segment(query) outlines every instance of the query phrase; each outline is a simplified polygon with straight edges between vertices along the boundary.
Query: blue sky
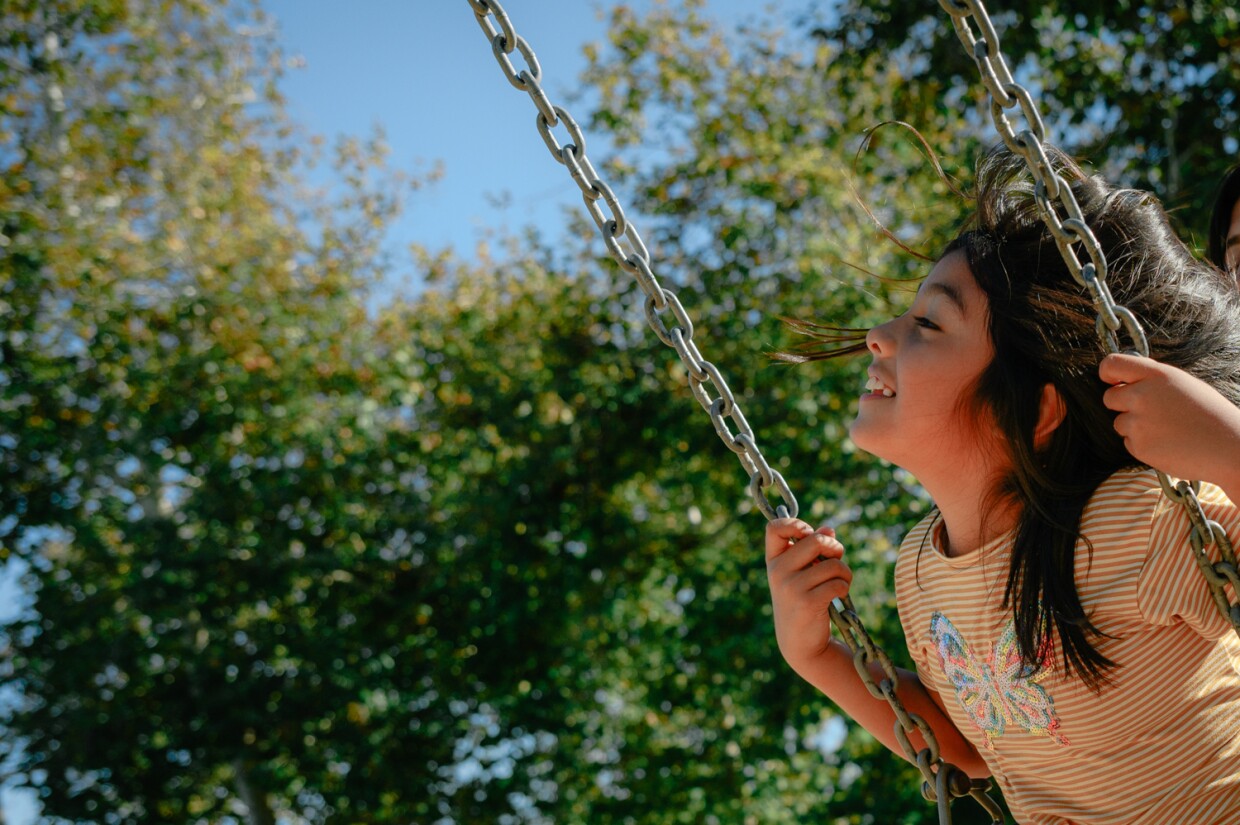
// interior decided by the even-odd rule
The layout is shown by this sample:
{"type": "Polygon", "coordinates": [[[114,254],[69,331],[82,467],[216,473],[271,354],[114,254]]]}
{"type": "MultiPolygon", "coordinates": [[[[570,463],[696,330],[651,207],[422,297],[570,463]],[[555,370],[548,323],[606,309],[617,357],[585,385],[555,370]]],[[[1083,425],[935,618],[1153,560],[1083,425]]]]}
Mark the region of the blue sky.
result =
{"type": "MultiPolygon", "coordinates": [[[[511,230],[534,223],[552,237],[565,205],[580,207],[580,197],[570,178],[550,156],[535,127],[535,110],[529,98],[513,89],[504,78],[466,0],[260,0],[264,9],[274,18],[277,38],[288,58],[301,58],[302,67],[289,70],[284,85],[290,116],[314,134],[368,136],[378,124],[384,128],[395,166],[425,173],[437,162],[443,164],[444,178],[416,194],[388,240],[395,251],[414,241],[434,249],[450,245],[468,258],[486,228],[504,224],[511,230]]],[[[579,114],[586,110],[567,101],[584,66],[582,46],[605,38],[603,11],[620,3],[585,0],[502,0],[518,32],[534,49],[543,70],[543,83],[553,102],[579,114]]],[[[788,0],[707,0],[707,13],[728,25],[806,5],[788,0]]],[[[0,789],[0,810],[7,825],[31,825],[37,811],[29,795],[0,789]]],[[[10,578],[0,575],[0,620],[19,596],[10,578]]],[[[597,164],[606,156],[606,143],[587,134],[590,154],[597,164]]],[[[627,0],[639,12],[652,6],[651,0],[627,0]]]]}
{"type": "MultiPolygon", "coordinates": [[[[535,110],[527,95],[517,92],[504,78],[467,0],[355,0],[346,5],[334,0],[263,0],[263,6],[276,20],[279,38],[288,56],[304,58],[304,66],[290,70],[284,85],[292,118],[328,138],[342,134],[365,136],[377,125],[384,127],[396,167],[426,172],[436,161],[443,165],[443,180],[415,194],[389,240],[391,248],[402,249],[413,240],[434,249],[451,245],[468,258],[487,227],[536,225],[549,232],[560,223],[563,205],[580,206],[580,196],[567,175],[550,156],[535,127],[535,110]]],[[[585,0],[504,0],[517,32],[533,47],[543,69],[543,83],[553,102],[583,116],[586,107],[568,102],[584,64],[582,45],[605,38],[603,11],[620,3],[585,0]]],[[[707,0],[707,12],[726,24],[805,5],[744,0],[707,0]]],[[[606,156],[606,143],[587,133],[590,156],[597,161],[606,156]]],[[[648,0],[631,0],[626,4],[640,12],[653,4],[648,0]]]]}

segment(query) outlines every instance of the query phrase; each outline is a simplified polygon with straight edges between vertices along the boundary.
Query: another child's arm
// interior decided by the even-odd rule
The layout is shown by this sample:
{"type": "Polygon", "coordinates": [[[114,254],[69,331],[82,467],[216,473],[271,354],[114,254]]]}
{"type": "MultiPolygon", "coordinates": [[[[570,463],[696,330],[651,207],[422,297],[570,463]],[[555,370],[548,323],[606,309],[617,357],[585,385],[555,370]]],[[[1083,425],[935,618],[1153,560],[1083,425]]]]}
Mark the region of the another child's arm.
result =
{"type": "Polygon", "coordinates": [[[1104,405],[1120,414],[1115,418],[1115,429],[1123,438],[1130,453],[1139,460],[1176,477],[1209,481],[1221,487],[1232,501],[1240,503],[1240,410],[1207,383],[1181,370],[1141,356],[1113,354],[1102,360],[1099,371],[1101,379],[1112,386],[1103,396],[1104,405]]]}
{"type": "MultiPolygon", "coordinates": [[[[776,636],[780,651],[791,667],[895,753],[905,756],[895,734],[896,717],[887,702],[872,696],[854,667],[852,654],[843,642],[832,638],[829,609],[832,599],[846,597],[853,574],[842,559],[844,549],[830,528],[815,530],[799,519],[779,519],[768,523],[765,543],[769,585],[772,595],[776,636]]],[[[947,716],[935,694],[926,688],[915,673],[899,668],[897,694],[908,712],[921,716],[930,725],[939,744],[942,758],[977,779],[990,775],[990,771],[974,747],[947,716]]],[[[923,746],[919,733],[911,736],[915,747],[923,746]]]]}

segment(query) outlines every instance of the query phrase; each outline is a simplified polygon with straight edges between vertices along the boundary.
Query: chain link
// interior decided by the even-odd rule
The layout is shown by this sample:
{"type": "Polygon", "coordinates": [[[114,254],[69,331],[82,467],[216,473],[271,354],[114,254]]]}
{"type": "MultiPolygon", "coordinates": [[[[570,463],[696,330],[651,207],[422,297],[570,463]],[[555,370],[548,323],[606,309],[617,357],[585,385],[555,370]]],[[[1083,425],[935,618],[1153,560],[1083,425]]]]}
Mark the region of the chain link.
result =
{"type": "Polygon", "coordinates": [[[941,825],[951,825],[950,802],[957,797],[971,796],[989,813],[995,825],[1004,821],[1002,810],[988,794],[991,784],[989,780],[971,780],[965,772],[942,759],[937,738],[928,723],[921,716],[908,712],[897,694],[898,674],[890,658],[873,640],[858,617],[850,597],[834,602],[829,611],[830,618],[840,637],[851,650],[856,672],[873,697],[887,701],[897,719],[894,726],[897,741],[909,761],[918,766],[924,778],[922,792],[927,801],[936,802],[941,825]],[[918,750],[909,735],[914,732],[920,733],[927,746],[918,750]],[[875,678],[872,665],[876,665],[883,675],[881,681],[875,678]]]}
{"type": "MultiPolygon", "coordinates": [[[[783,476],[772,468],[759,449],[752,430],[718,368],[703,358],[693,339],[694,325],[675,293],[660,284],[651,266],[648,250],[610,186],[599,177],[586,156],[585,137],[569,113],[549,100],[542,86],[541,68],[533,51],[519,35],[498,0],[468,0],[507,80],[516,88],[529,94],[538,112],[535,125],[554,159],[565,167],[582,192],[586,208],[602,235],[608,251],[622,269],[632,275],[645,295],[644,311],[648,323],[661,342],[675,350],[684,367],[692,394],[709,415],[720,440],[735,453],[750,479],[749,489],[756,506],[768,519],[797,516],[797,501],[783,476]],[[530,69],[517,71],[509,57],[514,49],[522,55],[530,69]],[[569,140],[561,145],[551,131],[562,122],[569,140]],[[783,503],[774,507],[766,495],[772,487],[783,503]],[[672,325],[662,317],[670,310],[672,325]]],[[[995,824],[1004,821],[999,807],[987,794],[989,781],[971,781],[962,771],[941,760],[937,738],[924,718],[908,712],[897,695],[898,675],[889,657],[879,648],[858,617],[850,599],[837,600],[830,608],[830,617],[841,638],[852,651],[856,670],[872,695],[888,702],[894,713],[896,736],[909,760],[919,766],[924,778],[923,795],[938,803],[941,823],[951,823],[949,801],[959,796],[972,795],[990,813],[995,824]],[[910,736],[916,732],[927,742],[925,748],[917,749],[910,736]],[[885,676],[878,682],[871,673],[871,664],[876,664],[885,676]]],[[[996,89],[1014,86],[1009,74],[996,77],[996,89]]],[[[1027,94],[1012,93],[1037,115],[1027,94]]]]}
{"type": "Polygon", "coordinates": [[[753,432],[725,379],[715,365],[703,357],[694,340],[694,325],[674,291],[661,285],[652,268],[648,249],[611,187],[601,179],[586,154],[586,136],[569,112],[551,101],[542,84],[542,69],[531,46],[522,38],[498,0],[467,0],[506,78],[513,87],[528,94],[537,111],[536,127],[554,160],[565,167],[581,191],[587,211],[601,233],[608,252],[622,269],[632,275],[645,296],[644,309],[646,320],[659,339],[676,352],[684,368],[692,395],[708,414],[721,441],[736,454],[749,477],[749,490],[758,509],[769,519],[797,516],[797,500],[782,475],[772,468],[758,447],[753,432]],[[516,51],[528,66],[518,70],[511,59],[516,51]],[[562,125],[568,138],[562,143],[552,131],[562,125]],[[767,494],[771,489],[782,502],[774,506],[767,494]]]}
{"type": "MultiPolygon", "coordinates": [[[[651,267],[649,252],[610,186],[599,177],[586,155],[584,134],[568,112],[551,102],[541,84],[541,68],[531,47],[521,38],[498,0],[467,0],[509,84],[529,94],[538,112],[536,126],[554,159],[565,167],[582,192],[586,209],[602,234],[608,251],[623,270],[633,275],[646,297],[645,318],[659,339],[676,351],[685,369],[692,394],[709,415],[719,437],[736,454],[750,478],[750,492],[759,510],[769,519],[796,516],[797,503],[783,476],[769,465],[727,383],[715,365],[703,358],[693,339],[693,323],[674,292],[661,286],[651,267]],[[560,145],[551,130],[563,122],[570,141],[560,145]],[[517,70],[510,59],[514,49],[525,59],[529,69],[517,70]],[[765,492],[773,487],[784,503],[775,508],[765,492]],[[675,324],[669,328],[661,316],[670,308],[675,324]],[[608,206],[610,217],[597,205],[600,199],[608,206]]],[[[1110,352],[1132,351],[1147,357],[1150,349],[1143,328],[1132,312],[1115,302],[1106,283],[1107,261],[1069,186],[1051,165],[1044,150],[1045,126],[1031,94],[1013,78],[1002,55],[994,26],[980,0],[940,0],[960,39],[977,64],[989,94],[994,125],[1007,146],[1025,160],[1035,180],[1035,201],[1073,277],[1088,291],[1096,309],[1099,338],[1110,352]],[[1006,112],[1018,107],[1027,127],[1017,132],[1006,112]],[[970,17],[982,33],[975,36],[970,17]],[[1077,248],[1089,259],[1083,264],[1077,248]]],[[[856,671],[872,695],[888,702],[894,712],[897,741],[924,776],[923,795],[936,802],[942,825],[951,823],[950,800],[967,795],[975,799],[997,824],[1003,821],[1002,811],[989,795],[990,781],[975,781],[941,757],[936,737],[924,719],[907,711],[896,694],[897,674],[888,656],[875,644],[848,598],[831,605],[831,621],[853,654],[856,671]],[[918,750],[909,736],[916,731],[927,745],[918,750]],[[877,664],[885,678],[876,681],[870,665],[877,664]]],[[[1160,471],[1158,477],[1168,497],[1184,506],[1191,524],[1190,545],[1220,609],[1240,635],[1240,604],[1230,603],[1223,588],[1229,583],[1240,594],[1240,579],[1234,547],[1222,526],[1206,517],[1196,496],[1197,483],[1180,481],[1175,485],[1160,471]],[[1221,561],[1212,563],[1207,550],[1218,546],[1221,561]]]]}
{"type": "MultiPolygon", "coordinates": [[[[1100,340],[1109,352],[1129,351],[1149,357],[1149,345],[1140,323],[1131,311],[1115,302],[1106,283],[1107,267],[1104,255],[1066,181],[1050,168],[1042,143],[1045,128],[1029,93],[1012,80],[1000,49],[998,39],[982,0],[940,0],[967,52],[972,54],[990,94],[996,129],[1009,148],[1024,158],[1035,180],[1035,200],[1073,276],[1087,289],[1098,313],[1096,326],[1100,340]],[[1031,129],[1015,134],[1005,112],[1017,102],[1031,129]],[[1080,246],[1090,260],[1083,265],[1075,249],[1080,246]],[[1061,221],[1055,201],[1068,216],[1061,221]],[[982,35],[976,37],[970,19],[975,22],[982,35]],[[998,95],[992,77],[1001,79],[998,95]],[[1120,338],[1127,337],[1127,348],[1120,338]]],[[[1157,471],[1165,496],[1184,507],[1190,523],[1190,547],[1221,613],[1240,636],[1240,601],[1231,602],[1224,587],[1229,583],[1240,600],[1240,578],[1234,546],[1222,526],[1206,517],[1197,497],[1199,483],[1184,481],[1173,484],[1163,472],[1157,471]],[[1211,562],[1208,550],[1217,547],[1221,561],[1211,562]]]]}

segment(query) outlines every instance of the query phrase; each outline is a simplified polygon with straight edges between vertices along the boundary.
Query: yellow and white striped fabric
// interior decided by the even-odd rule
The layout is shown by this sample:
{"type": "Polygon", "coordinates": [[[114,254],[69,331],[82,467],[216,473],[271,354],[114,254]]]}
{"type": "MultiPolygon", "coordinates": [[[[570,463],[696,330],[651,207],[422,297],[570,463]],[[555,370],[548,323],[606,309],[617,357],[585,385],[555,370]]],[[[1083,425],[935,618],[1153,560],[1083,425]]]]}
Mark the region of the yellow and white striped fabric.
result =
{"type": "MultiPolygon", "coordinates": [[[[932,514],[916,526],[903,541],[895,572],[900,618],[921,680],[938,694],[948,714],[988,761],[1014,817],[1021,823],[1078,823],[1092,825],[1235,825],[1240,822],[1240,640],[1218,612],[1188,547],[1188,520],[1179,508],[1164,499],[1153,471],[1123,471],[1104,481],[1092,498],[1082,518],[1084,540],[1077,546],[1076,579],[1082,602],[1095,625],[1111,637],[1095,642],[1103,654],[1120,665],[1110,673],[1114,682],[1097,694],[1056,665],[1032,677],[1021,671],[1009,612],[1000,608],[1008,571],[1009,535],[971,553],[950,559],[940,551],[937,539],[942,526],[932,514]]],[[[1215,487],[1205,484],[1200,497],[1207,515],[1223,524],[1233,538],[1240,537],[1240,511],[1215,487]]]]}

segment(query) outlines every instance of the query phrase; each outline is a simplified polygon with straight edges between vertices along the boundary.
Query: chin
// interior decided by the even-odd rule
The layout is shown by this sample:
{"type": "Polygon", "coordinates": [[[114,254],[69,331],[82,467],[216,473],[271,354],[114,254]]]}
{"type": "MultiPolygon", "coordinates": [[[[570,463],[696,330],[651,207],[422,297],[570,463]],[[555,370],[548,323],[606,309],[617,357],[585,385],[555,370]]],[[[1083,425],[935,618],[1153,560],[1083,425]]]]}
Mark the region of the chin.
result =
{"type": "Polygon", "coordinates": [[[849,437],[855,446],[862,451],[882,459],[891,460],[883,454],[880,440],[872,437],[867,433],[867,426],[855,419],[848,429],[849,437]]]}

